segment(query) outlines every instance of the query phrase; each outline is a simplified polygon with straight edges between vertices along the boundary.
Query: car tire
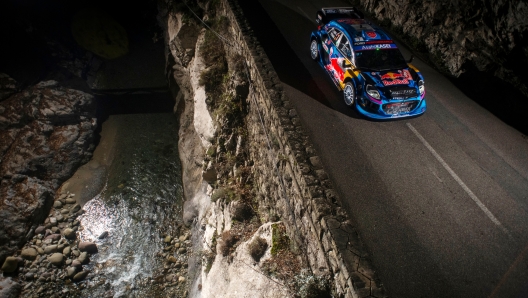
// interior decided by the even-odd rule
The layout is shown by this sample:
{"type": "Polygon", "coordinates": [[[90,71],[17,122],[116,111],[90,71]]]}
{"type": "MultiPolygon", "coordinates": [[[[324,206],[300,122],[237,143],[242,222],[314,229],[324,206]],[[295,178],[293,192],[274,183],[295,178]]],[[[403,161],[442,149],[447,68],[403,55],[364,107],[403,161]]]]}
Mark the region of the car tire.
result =
{"type": "Polygon", "coordinates": [[[356,102],[356,98],[357,96],[355,88],[352,82],[350,81],[349,81],[345,83],[345,87],[343,89],[343,96],[345,104],[350,107],[354,107],[356,102]]]}
{"type": "Polygon", "coordinates": [[[319,44],[316,38],[312,39],[310,46],[310,55],[312,59],[312,60],[317,61],[319,57],[319,44]]]}

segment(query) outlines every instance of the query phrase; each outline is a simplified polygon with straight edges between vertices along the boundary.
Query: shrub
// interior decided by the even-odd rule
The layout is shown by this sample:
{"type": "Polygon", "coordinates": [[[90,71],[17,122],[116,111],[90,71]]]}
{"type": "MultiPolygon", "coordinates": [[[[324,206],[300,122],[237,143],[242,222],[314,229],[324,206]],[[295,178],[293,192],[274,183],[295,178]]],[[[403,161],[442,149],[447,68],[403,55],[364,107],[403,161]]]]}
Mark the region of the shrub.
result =
{"type": "Polygon", "coordinates": [[[239,239],[240,238],[229,230],[222,232],[219,248],[221,254],[225,257],[229,255],[234,251],[236,247],[235,246],[239,239]]]}
{"type": "Polygon", "coordinates": [[[248,246],[248,251],[251,256],[255,261],[259,262],[261,257],[263,256],[266,251],[268,247],[267,241],[264,239],[260,237],[256,237],[248,246]]]}

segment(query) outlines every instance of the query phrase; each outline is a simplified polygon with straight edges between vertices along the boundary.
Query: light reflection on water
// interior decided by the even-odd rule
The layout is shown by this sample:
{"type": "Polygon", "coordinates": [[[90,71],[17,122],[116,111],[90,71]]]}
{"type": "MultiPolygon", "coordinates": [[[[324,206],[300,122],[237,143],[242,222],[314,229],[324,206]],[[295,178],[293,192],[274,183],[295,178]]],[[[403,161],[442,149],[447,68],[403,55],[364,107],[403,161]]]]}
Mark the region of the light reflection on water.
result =
{"type": "Polygon", "coordinates": [[[181,169],[177,149],[177,124],[174,114],[142,114],[140,115],[118,115],[113,119],[117,126],[115,145],[116,154],[109,171],[106,188],[82,208],[87,212],[80,217],[81,224],[80,239],[84,241],[96,241],[100,251],[91,259],[92,280],[85,291],[86,297],[100,297],[105,294],[111,294],[115,297],[142,297],[149,292],[147,278],[152,276],[155,269],[163,265],[156,260],[155,256],[162,248],[162,236],[168,234],[174,236],[181,221],[182,192],[181,181],[181,169]],[[106,230],[110,235],[99,241],[98,237],[106,230]]]}

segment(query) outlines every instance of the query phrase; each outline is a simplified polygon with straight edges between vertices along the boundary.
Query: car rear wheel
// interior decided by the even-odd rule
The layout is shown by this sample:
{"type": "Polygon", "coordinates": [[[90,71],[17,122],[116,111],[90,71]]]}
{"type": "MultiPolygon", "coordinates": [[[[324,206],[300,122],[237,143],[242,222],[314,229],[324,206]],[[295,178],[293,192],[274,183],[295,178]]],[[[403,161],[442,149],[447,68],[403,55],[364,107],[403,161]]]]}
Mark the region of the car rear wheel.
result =
{"type": "Polygon", "coordinates": [[[315,38],[311,41],[310,48],[310,53],[311,57],[313,60],[317,60],[319,57],[319,46],[317,41],[315,38]]]}
{"type": "Polygon", "coordinates": [[[345,83],[345,86],[343,90],[343,95],[345,103],[347,106],[352,107],[355,105],[356,99],[356,92],[353,83],[349,81],[345,83]]]}

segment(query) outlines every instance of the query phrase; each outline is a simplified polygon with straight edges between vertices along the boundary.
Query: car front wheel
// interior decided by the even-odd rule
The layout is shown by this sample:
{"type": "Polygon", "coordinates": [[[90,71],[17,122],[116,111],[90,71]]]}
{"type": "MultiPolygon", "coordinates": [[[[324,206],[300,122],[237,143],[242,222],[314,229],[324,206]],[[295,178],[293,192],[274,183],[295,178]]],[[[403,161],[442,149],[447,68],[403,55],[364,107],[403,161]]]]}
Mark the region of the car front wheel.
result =
{"type": "Polygon", "coordinates": [[[311,57],[313,60],[317,60],[319,56],[319,54],[318,43],[316,39],[313,39],[311,42],[310,47],[310,51],[311,57]]]}
{"type": "Polygon", "coordinates": [[[346,105],[350,107],[353,107],[355,103],[356,99],[356,94],[355,89],[353,83],[349,81],[350,82],[346,82],[343,91],[344,100],[346,105]]]}

